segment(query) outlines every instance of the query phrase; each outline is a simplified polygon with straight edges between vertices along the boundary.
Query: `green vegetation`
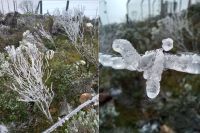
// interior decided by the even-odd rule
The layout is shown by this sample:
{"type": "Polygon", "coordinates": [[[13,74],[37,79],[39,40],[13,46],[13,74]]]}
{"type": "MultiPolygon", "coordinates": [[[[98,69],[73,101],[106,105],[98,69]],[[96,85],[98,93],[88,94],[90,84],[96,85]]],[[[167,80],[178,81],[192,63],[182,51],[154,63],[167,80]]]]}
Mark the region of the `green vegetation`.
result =
{"type": "MultiPolygon", "coordinates": [[[[33,35],[38,34],[38,30],[34,27],[39,27],[38,23],[43,26],[45,30],[50,33],[54,41],[52,42],[42,36],[39,36],[42,42],[47,49],[55,50],[54,58],[50,61],[50,65],[49,69],[52,69],[52,73],[50,79],[46,82],[47,86],[51,86],[51,83],[53,83],[53,89],[55,96],[49,110],[53,118],[54,122],[56,122],[60,116],[60,112],[62,111],[62,104],[65,99],[70,106],[74,108],[80,105],[79,98],[82,93],[86,92],[93,93],[91,88],[98,89],[97,79],[93,77],[97,74],[97,67],[81,55],[63,32],[64,31],[56,31],[52,34],[53,25],[54,21],[52,16],[48,15],[44,16],[36,16],[31,14],[27,14],[23,15],[15,13],[10,13],[10,20],[16,20],[16,23],[12,23],[12,24],[5,20],[4,21],[9,28],[6,34],[0,34],[0,42],[1,52],[5,52],[4,51],[5,46],[10,45],[19,46],[19,43],[22,39],[22,35],[26,30],[30,30],[33,35]]],[[[43,131],[52,125],[52,123],[49,123],[36,106],[31,103],[26,103],[18,101],[18,95],[9,88],[10,83],[11,85],[11,80],[5,76],[1,77],[0,84],[0,123],[4,124],[9,127],[9,132],[31,132],[38,133],[43,131]]],[[[76,116],[71,120],[67,122],[64,126],[56,130],[55,132],[67,132],[72,133],[71,126],[75,126],[71,123],[77,123],[82,122],[81,124],[77,124],[77,127],[82,126],[81,129],[84,129],[86,133],[91,132],[98,131],[98,120],[97,115],[95,111],[87,111],[83,110],[76,116]]],[[[95,34],[94,38],[94,42],[97,52],[98,46],[97,34],[95,34]]],[[[86,31],[86,37],[89,41],[89,31],[86,31]]],[[[92,21],[86,18],[85,18],[86,23],[92,21]]]]}

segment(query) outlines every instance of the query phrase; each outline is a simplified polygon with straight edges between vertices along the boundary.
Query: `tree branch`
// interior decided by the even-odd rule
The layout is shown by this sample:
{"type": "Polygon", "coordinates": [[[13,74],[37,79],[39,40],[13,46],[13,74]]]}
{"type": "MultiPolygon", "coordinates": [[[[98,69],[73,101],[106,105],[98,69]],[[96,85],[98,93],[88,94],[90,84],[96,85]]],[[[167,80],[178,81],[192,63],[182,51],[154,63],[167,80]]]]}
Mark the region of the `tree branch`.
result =
{"type": "Polygon", "coordinates": [[[84,103],[80,105],[70,113],[61,119],[52,126],[43,132],[44,133],[49,133],[53,131],[58,127],[64,125],[62,124],[66,122],[64,121],[68,121],[68,120],[82,109],[90,104],[95,102],[98,101],[99,97],[99,94],[95,96],[90,100],[89,100],[84,103]]]}

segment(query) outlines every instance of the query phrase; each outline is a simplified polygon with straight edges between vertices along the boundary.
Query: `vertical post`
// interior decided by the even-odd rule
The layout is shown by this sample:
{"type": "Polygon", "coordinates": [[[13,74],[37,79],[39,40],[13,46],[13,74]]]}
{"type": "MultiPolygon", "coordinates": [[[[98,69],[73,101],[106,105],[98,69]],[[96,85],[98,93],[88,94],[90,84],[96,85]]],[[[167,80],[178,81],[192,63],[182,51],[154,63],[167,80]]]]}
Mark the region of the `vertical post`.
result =
{"type": "Polygon", "coordinates": [[[163,17],[163,0],[161,0],[160,3],[160,16],[163,17]]]}
{"type": "Polygon", "coordinates": [[[129,6],[130,0],[127,0],[126,6],[127,12],[126,16],[127,22],[128,24],[129,22],[129,6]]]}
{"type": "Polygon", "coordinates": [[[174,0],[174,4],[173,6],[174,14],[177,10],[177,1],[174,0]]]}
{"type": "Polygon", "coordinates": [[[141,8],[140,6],[141,10],[141,19],[143,19],[143,4],[144,0],[142,0],[140,4],[141,8]]]}
{"type": "Polygon", "coordinates": [[[14,13],[16,11],[15,6],[15,0],[13,0],[13,5],[14,13]]]}
{"type": "Polygon", "coordinates": [[[190,7],[192,3],[191,4],[191,0],[189,0],[188,3],[188,9],[190,7]]]}
{"type": "Polygon", "coordinates": [[[69,8],[69,0],[67,0],[66,9],[67,12],[69,8]]]}
{"type": "Polygon", "coordinates": [[[42,11],[42,5],[43,7],[42,2],[42,0],[40,2],[40,14],[42,15],[43,14],[42,11]]]}

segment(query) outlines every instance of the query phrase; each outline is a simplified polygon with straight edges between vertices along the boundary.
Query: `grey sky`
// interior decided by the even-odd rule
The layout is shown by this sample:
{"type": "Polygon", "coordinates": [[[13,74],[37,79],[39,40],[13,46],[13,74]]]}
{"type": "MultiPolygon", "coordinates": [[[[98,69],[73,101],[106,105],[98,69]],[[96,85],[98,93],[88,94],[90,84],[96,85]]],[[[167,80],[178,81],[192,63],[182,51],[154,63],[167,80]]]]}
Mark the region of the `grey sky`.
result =
{"type": "Polygon", "coordinates": [[[121,22],[125,20],[124,16],[126,13],[126,1],[128,0],[100,0],[100,5],[99,3],[100,8],[99,12],[101,19],[102,23],[104,24],[116,22],[121,22]],[[104,12],[107,11],[107,13],[104,12]]]}
{"type": "MultiPolygon", "coordinates": [[[[127,12],[126,9],[126,4],[127,0],[100,0],[100,11],[99,13],[103,24],[114,23],[119,23],[125,21],[125,16],[127,12]],[[107,11],[107,13],[103,12],[106,11],[107,11]]],[[[141,7],[140,9],[141,0],[131,0],[129,8],[130,8],[130,12],[129,12],[134,19],[136,20],[140,20],[141,18],[141,7]]],[[[148,0],[144,0],[143,7],[143,18],[146,18],[148,15],[148,0]]],[[[154,12],[155,15],[159,13],[159,4],[160,0],[156,0],[156,2],[153,9],[152,8],[151,12],[154,12]]],[[[182,5],[181,10],[187,8],[188,0],[182,0],[182,5]]],[[[192,0],[192,3],[194,3],[199,0],[192,0]]],[[[180,0],[176,0],[178,3],[179,5],[180,0]]],[[[175,0],[166,0],[172,2],[175,0]]],[[[153,0],[150,1],[153,2],[153,0]]]]}
{"type": "MultiPolygon", "coordinates": [[[[98,0],[70,0],[69,9],[73,9],[79,7],[84,7],[84,14],[89,17],[93,18],[94,16],[95,18],[97,14],[98,16],[98,0]]],[[[51,13],[57,8],[59,8],[61,10],[65,9],[66,5],[66,0],[43,0],[43,11],[46,12],[47,12],[47,10],[51,13]]]]}
{"type": "MultiPolygon", "coordinates": [[[[117,23],[125,21],[125,16],[127,12],[126,9],[126,4],[127,0],[70,0],[70,3],[69,8],[72,9],[79,6],[84,6],[85,8],[85,15],[89,17],[96,17],[96,14],[99,14],[101,18],[102,23],[104,24],[113,23],[117,22],[117,23]],[[104,12],[107,11],[107,13],[104,12]],[[98,11],[99,8],[99,13],[98,11]]],[[[45,14],[48,10],[51,14],[57,7],[61,10],[65,8],[67,0],[43,0],[43,11],[45,14]]],[[[136,20],[140,20],[142,18],[141,15],[141,7],[140,9],[141,0],[131,0],[130,4],[130,8],[129,12],[132,17],[136,20]]],[[[7,1],[8,1],[10,10],[13,10],[13,6],[12,2],[13,0],[0,0],[0,2],[2,1],[4,6],[4,11],[8,13],[8,6],[7,1]]],[[[143,18],[147,17],[148,15],[148,0],[144,0],[143,7],[143,18]]],[[[159,12],[159,1],[161,0],[156,0],[154,7],[151,12],[154,12],[154,14],[158,14],[159,12]]],[[[183,9],[187,8],[187,6],[188,0],[182,0],[182,5],[181,9],[183,9]]],[[[36,7],[39,0],[32,0],[34,4],[35,8],[36,7]]],[[[15,0],[19,5],[19,3],[24,0],[15,0]]],[[[2,7],[0,3],[0,10],[2,11],[2,7]]],[[[192,0],[193,3],[199,0],[192,0]]],[[[180,0],[176,0],[178,2],[180,2],[180,0]]],[[[174,0],[167,0],[170,1],[174,1],[174,0]]],[[[18,7],[18,11],[20,11],[19,9],[18,7]]],[[[153,0],[151,0],[152,3],[153,0]]]]}
{"type": "MultiPolygon", "coordinates": [[[[73,9],[75,7],[79,7],[83,6],[85,10],[84,12],[86,16],[91,17],[96,17],[96,16],[98,12],[98,0],[70,0],[70,2],[69,9],[73,9]]],[[[48,10],[51,14],[55,9],[59,9],[61,10],[65,9],[66,3],[67,0],[43,0],[43,11],[45,14],[48,10]]],[[[3,8],[6,13],[9,11],[8,8],[9,6],[10,10],[10,11],[14,11],[13,0],[4,0],[0,0],[0,2],[2,1],[3,3],[3,8]]],[[[32,0],[35,8],[40,0],[32,0]]],[[[15,0],[19,6],[19,3],[24,0],[15,0]]],[[[0,9],[2,12],[2,7],[1,2],[0,5],[0,9]]],[[[18,6],[18,10],[20,12],[21,12],[19,8],[18,6]]]]}

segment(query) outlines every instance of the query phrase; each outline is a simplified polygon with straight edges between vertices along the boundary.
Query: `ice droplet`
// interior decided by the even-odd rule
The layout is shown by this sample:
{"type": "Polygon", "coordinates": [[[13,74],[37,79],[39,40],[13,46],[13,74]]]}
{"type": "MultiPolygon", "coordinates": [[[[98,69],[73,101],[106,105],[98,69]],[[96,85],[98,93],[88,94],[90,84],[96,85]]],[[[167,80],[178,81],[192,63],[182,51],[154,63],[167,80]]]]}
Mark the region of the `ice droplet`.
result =
{"type": "Polygon", "coordinates": [[[173,40],[170,38],[166,38],[168,39],[163,39],[162,42],[162,48],[165,50],[163,51],[168,51],[172,49],[173,47],[173,40]]]}

